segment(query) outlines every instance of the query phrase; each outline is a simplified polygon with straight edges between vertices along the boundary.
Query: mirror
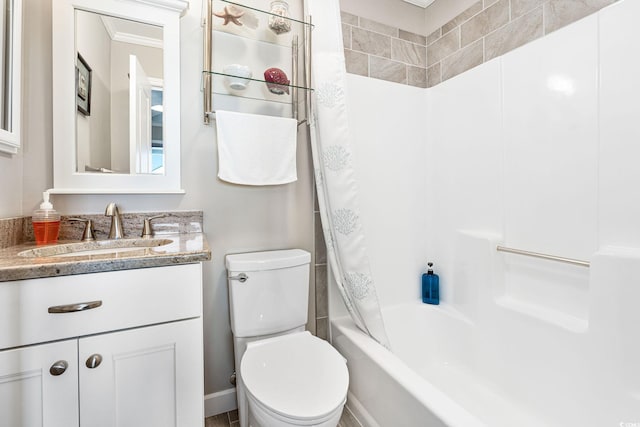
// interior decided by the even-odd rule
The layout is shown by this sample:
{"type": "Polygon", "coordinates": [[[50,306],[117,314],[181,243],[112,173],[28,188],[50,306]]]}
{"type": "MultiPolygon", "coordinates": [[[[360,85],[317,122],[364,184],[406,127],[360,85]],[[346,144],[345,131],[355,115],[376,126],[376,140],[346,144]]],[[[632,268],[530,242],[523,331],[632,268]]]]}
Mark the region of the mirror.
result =
{"type": "Polygon", "coordinates": [[[188,4],[181,0],[72,0],[52,1],[53,10],[54,148],[54,193],[183,193],[180,187],[180,91],[179,19],[188,4]]]}
{"type": "Polygon", "coordinates": [[[164,170],[162,90],[163,92],[163,72],[162,27],[76,9],[76,27],[75,31],[77,59],[76,66],[76,171],[92,173],[142,173],[163,174],[164,170]]]}
{"type": "Polygon", "coordinates": [[[19,132],[20,128],[20,107],[21,51],[22,21],[21,0],[0,0],[0,151],[15,154],[20,146],[19,132]]]}

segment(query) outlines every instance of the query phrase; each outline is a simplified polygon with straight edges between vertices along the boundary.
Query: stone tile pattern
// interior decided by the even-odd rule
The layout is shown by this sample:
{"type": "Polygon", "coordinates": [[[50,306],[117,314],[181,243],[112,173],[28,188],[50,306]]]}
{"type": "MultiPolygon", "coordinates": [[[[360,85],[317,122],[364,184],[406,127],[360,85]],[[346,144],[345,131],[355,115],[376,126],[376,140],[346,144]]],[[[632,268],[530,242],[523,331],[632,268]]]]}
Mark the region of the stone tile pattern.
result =
{"type": "Polygon", "coordinates": [[[18,245],[25,242],[23,230],[25,219],[24,217],[17,217],[15,218],[4,218],[0,219],[0,249],[18,245]]]}
{"type": "Polygon", "coordinates": [[[345,51],[346,68],[349,73],[425,88],[427,83],[426,70],[427,53],[426,48],[427,41],[425,36],[407,31],[377,22],[345,12],[341,12],[343,39],[345,51]]]}
{"type": "Polygon", "coordinates": [[[514,49],[561,28],[595,12],[618,0],[479,0],[460,14],[427,36],[427,87],[431,87],[485,62],[502,55],[514,49]]]}
{"type": "Polygon", "coordinates": [[[314,207],[314,220],[315,236],[314,240],[315,250],[315,259],[313,259],[315,279],[316,336],[326,340],[328,339],[328,296],[327,253],[325,241],[322,228],[318,202],[316,196],[314,207]]]}
{"type": "Polygon", "coordinates": [[[239,427],[239,419],[237,409],[232,411],[205,418],[205,427],[239,427]]]}
{"type": "MultiPolygon", "coordinates": [[[[203,211],[175,211],[169,212],[121,213],[125,237],[130,238],[140,237],[142,231],[144,219],[154,216],[164,215],[152,221],[152,228],[154,235],[197,233],[203,232],[203,211]]],[[[80,214],[76,215],[62,215],[60,229],[59,240],[80,240],[86,224],[82,221],[73,221],[69,218],[92,219],[96,239],[100,240],[107,239],[111,225],[111,218],[101,214],[80,214]]],[[[23,217],[22,230],[23,242],[34,242],[34,238],[31,217],[23,217]]]]}
{"type": "MultiPolygon", "coordinates": [[[[142,231],[144,218],[160,215],[165,215],[152,221],[152,228],[155,235],[198,233],[203,231],[203,211],[178,211],[170,212],[121,213],[125,237],[139,237],[142,231]]],[[[84,222],[78,221],[71,221],[70,218],[76,218],[91,219],[97,239],[104,239],[108,237],[111,221],[110,217],[99,214],[79,214],[77,215],[62,215],[59,240],[79,240],[84,230],[84,222]]],[[[17,217],[15,218],[0,218],[0,249],[6,248],[35,240],[32,226],[31,217],[17,217]]]]}
{"type": "Polygon", "coordinates": [[[341,13],[346,66],[348,73],[356,74],[421,87],[432,87],[461,73],[585,17],[619,0],[478,0],[467,9],[427,36],[412,33],[345,12],[341,13]]]}

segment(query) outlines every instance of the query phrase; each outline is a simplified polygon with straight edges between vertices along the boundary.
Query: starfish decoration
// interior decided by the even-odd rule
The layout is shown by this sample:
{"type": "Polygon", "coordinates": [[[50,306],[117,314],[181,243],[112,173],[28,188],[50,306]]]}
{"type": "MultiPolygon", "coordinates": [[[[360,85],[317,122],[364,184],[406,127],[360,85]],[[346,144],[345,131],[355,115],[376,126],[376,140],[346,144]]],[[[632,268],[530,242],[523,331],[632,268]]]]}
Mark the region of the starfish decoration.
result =
{"type": "Polygon", "coordinates": [[[224,19],[224,23],[221,25],[226,25],[232,22],[236,25],[241,26],[244,24],[238,20],[246,13],[243,11],[241,11],[233,6],[225,6],[223,12],[213,12],[214,16],[224,19]]]}

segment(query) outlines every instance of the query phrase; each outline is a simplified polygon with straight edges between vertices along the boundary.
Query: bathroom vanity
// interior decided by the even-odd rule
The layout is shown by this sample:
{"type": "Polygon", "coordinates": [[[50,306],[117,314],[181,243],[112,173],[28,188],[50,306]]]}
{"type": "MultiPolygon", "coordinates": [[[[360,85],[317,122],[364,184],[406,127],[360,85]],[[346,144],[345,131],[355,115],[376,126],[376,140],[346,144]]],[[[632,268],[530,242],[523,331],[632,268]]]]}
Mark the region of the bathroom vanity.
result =
{"type": "Polygon", "coordinates": [[[5,426],[201,426],[203,422],[202,262],[211,258],[210,248],[201,233],[166,236],[172,243],[156,248],[145,248],[143,253],[133,251],[83,255],[79,252],[70,256],[25,257],[17,254],[36,248],[30,244],[0,250],[0,425],[5,426]]]}

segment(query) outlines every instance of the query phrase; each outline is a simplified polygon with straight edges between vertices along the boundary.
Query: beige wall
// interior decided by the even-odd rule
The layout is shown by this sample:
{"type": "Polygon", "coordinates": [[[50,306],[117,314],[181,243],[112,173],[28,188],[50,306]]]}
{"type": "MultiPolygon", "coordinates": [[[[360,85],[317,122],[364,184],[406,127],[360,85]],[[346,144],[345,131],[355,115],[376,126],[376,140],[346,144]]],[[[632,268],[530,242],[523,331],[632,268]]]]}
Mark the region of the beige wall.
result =
{"type": "Polygon", "coordinates": [[[14,155],[0,153],[0,218],[5,218],[19,216],[23,215],[22,208],[22,189],[23,161],[21,153],[14,155]]]}
{"type": "Polygon", "coordinates": [[[22,148],[25,166],[24,170],[23,191],[23,214],[28,215],[39,205],[42,191],[52,187],[52,167],[52,91],[51,68],[52,59],[51,34],[51,0],[25,0],[23,4],[23,13],[25,17],[23,24],[23,83],[22,148]]]}
{"type": "Polygon", "coordinates": [[[109,124],[110,120],[111,93],[110,38],[98,14],[82,11],[77,11],[76,16],[77,35],[76,42],[77,52],[82,56],[92,70],[90,115],[86,116],[80,112],[76,111],[76,129],[78,141],[82,141],[77,146],[77,171],[84,172],[86,165],[96,168],[103,167],[113,169],[111,162],[111,137],[109,124]]]}

